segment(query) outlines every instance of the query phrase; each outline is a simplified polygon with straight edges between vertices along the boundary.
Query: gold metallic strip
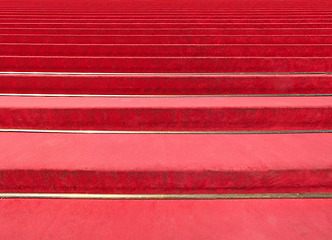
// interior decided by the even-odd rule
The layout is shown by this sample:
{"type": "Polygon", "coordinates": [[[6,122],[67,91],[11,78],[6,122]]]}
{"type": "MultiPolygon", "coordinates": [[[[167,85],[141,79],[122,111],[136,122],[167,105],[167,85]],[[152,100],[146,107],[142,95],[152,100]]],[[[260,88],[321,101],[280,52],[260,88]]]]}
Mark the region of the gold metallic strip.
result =
{"type": "Polygon", "coordinates": [[[185,199],[190,200],[190,199],[194,200],[223,199],[328,199],[332,198],[332,193],[270,193],[248,194],[90,194],[68,193],[0,193],[0,199],[20,198],[27,199],[97,199],[120,200],[125,200],[129,199],[138,200],[168,200],[185,199]]]}
{"type": "Polygon", "coordinates": [[[274,131],[116,131],[108,130],[110,131],[104,130],[55,130],[33,129],[0,129],[0,132],[9,132],[32,133],[66,133],[70,134],[72,133],[77,134],[75,133],[86,134],[290,134],[311,133],[332,133],[332,129],[324,130],[296,130],[274,131]]]}
{"type": "Polygon", "coordinates": [[[8,71],[4,72],[0,72],[0,75],[55,75],[109,75],[122,76],[120,75],[129,76],[197,76],[202,76],[217,75],[215,76],[222,75],[220,76],[227,75],[245,75],[243,76],[249,75],[247,76],[254,75],[263,75],[261,76],[270,75],[331,75],[332,73],[332,72],[296,72],[292,73],[284,72],[278,73],[280,72],[262,73],[254,73],[256,72],[250,73],[100,73],[94,72],[96,73],[90,72],[86,73],[78,72],[21,72],[8,71]]]}
{"type": "Polygon", "coordinates": [[[110,95],[102,94],[104,95],[94,94],[32,94],[10,93],[0,93],[0,96],[26,97],[98,97],[121,98],[175,98],[179,97],[183,98],[198,97],[303,97],[326,96],[332,96],[332,93],[320,94],[251,94],[245,95],[247,94],[229,95],[110,95]]]}

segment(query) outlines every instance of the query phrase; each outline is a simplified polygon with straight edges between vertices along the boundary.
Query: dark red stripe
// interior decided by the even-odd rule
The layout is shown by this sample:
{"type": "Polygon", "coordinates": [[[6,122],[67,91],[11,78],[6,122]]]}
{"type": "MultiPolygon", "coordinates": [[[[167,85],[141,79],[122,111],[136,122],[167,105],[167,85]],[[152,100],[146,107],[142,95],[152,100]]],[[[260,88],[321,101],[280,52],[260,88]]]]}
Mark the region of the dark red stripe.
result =
{"type": "Polygon", "coordinates": [[[305,35],[256,35],[250,36],[242,35],[214,35],[210,36],[206,35],[159,35],[101,35],[45,35],[32,34],[34,35],[26,34],[1,34],[0,39],[1,43],[43,43],[84,44],[332,44],[332,36],[326,35],[313,35],[309,36],[305,35]]]}
{"type": "Polygon", "coordinates": [[[71,23],[83,23],[100,24],[121,23],[134,24],[147,23],[151,24],[160,23],[168,23],[177,24],[192,23],[190,24],[197,23],[195,24],[204,23],[217,24],[224,23],[224,24],[228,23],[253,24],[257,23],[264,24],[262,23],[279,24],[285,23],[288,24],[301,23],[322,24],[326,23],[328,25],[332,18],[321,18],[317,19],[313,18],[283,19],[274,18],[264,19],[246,19],[236,18],[228,19],[230,18],[222,19],[218,18],[214,19],[197,18],[193,19],[185,19],[151,18],[138,19],[126,18],[128,19],[116,18],[111,19],[105,18],[85,18],[79,17],[74,19],[65,17],[61,18],[54,18],[34,17],[30,18],[8,17],[7,18],[0,15],[0,23],[21,23],[25,24],[30,23],[71,23]]]}
{"type": "Polygon", "coordinates": [[[332,75],[235,75],[203,76],[195,75],[197,76],[143,76],[122,76],[76,75],[0,75],[0,93],[37,94],[89,94],[112,95],[224,95],[243,94],[247,95],[254,94],[332,94],[332,75]]]}
{"type": "Polygon", "coordinates": [[[106,28],[137,29],[147,29],[151,28],[156,29],[184,29],[189,28],[196,29],[203,28],[210,29],[208,28],[224,29],[228,29],[241,28],[245,29],[250,28],[265,29],[267,28],[272,29],[295,28],[293,29],[301,28],[308,29],[320,28],[324,28],[328,29],[332,28],[332,23],[180,23],[116,23],[0,23],[0,28],[6,29],[7,28],[39,28],[43,29],[52,28],[64,28],[75,29],[84,28],[101,29],[106,28]]]}
{"type": "Polygon", "coordinates": [[[19,56],[104,56],[140,56],[145,57],[154,56],[159,57],[180,56],[188,57],[186,56],[205,57],[213,56],[228,57],[228,56],[243,57],[326,57],[332,56],[332,45],[284,45],[286,44],[278,45],[249,45],[245,44],[239,45],[204,45],[200,44],[190,45],[170,45],[158,44],[142,45],[136,44],[131,45],[117,44],[115,45],[105,44],[100,45],[84,44],[16,44],[0,44],[0,55],[19,56]]]}
{"type": "Polygon", "coordinates": [[[0,28],[0,34],[69,34],[104,35],[102,34],[111,35],[180,35],[328,35],[332,34],[332,28],[260,28],[226,28],[222,29],[218,28],[169,28],[165,29],[159,28],[140,28],[142,29],[135,28],[105,28],[101,29],[87,28],[25,28],[21,26],[17,28],[0,28]]]}
{"type": "Polygon", "coordinates": [[[152,170],[137,172],[132,170],[128,171],[88,171],[48,170],[12,170],[0,170],[0,192],[11,193],[96,193],[135,194],[217,194],[244,193],[274,193],[331,192],[332,188],[332,169],[316,170],[307,170],[299,169],[289,171],[285,170],[275,171],[253,171],[255,170],[241,171],[215,172],[207,170],[199,171],[187,171],[179,172],[167,171],[155,172],[152,170]]]}
{"type": "Polygon", "coordinates": [[[124,19],[134,19],[138,21],[148,19],[154,19],[158,21],[159,19],[182,20],[187,20],[204,19],[209,20],[215,19],[220,20],[237,19],[248,20],[261,19],[263,18],[268,20],[271,19],[277,19],[277,21],[287,19],[303,19],[304,21],[310,19],[314,20],[331,19],[331,17],[329,14],[325,15],[311,15],[313,14],[306,15],[294,13],[286,16],[278,15],[263,15],[260,13],[249,15],[240,14],[228,15],[206,15],[202,16],[198,15],[194,16],[185,15],[181,15],[181,13],[177,15],[165,15],[161,16],[157,15],[129,15],[121,16],[117,15],[113,16],[109,15],[77,15],[73,14],[61,15],[56,15],[52,14],[42,15],[29,14],[23,15],[20,13],[9,14],[4,13],[0,15],[0,19],[6,19],[10,18],[23,19],[21,20],[34,18],[43,19],[50,19],[50,20],[59,18],[64,19],[80,19],[84,20],[97,19],[103,20],[124,19]]]}
{"type": "Polygon", "coordinates": [[[156,57],[63,57],[59,56],[55,57],[46,57],[38,56],[34,57],[26,56],[0,56],[0,71],[29,72],[76,72],[133,73],[256,73],[273,72],[277,73],[284,72],[330,72],[332,68],[332,57],[249,57],[156,57]]]}

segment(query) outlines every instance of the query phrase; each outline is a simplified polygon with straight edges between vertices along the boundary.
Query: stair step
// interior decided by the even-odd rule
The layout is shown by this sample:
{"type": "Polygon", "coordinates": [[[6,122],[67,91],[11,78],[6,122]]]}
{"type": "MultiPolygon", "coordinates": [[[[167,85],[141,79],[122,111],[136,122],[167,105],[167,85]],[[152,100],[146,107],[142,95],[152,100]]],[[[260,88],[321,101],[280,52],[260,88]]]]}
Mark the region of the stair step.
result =
{"type": "Polygon", "coordinates": [[[135,23],[71,23],[7,23],[0,23],[0,28],[38,28],[42,29],[53,28],[58,28],[62,29],[66,28],[73,29],[85,28],[100,29],[110,29],[114,28],[125,29],[145,29],[149,28],[156,29],[184,29],[188,28],[195,29],[232,29],[241,28],[245,29],[249,28],[264,29],[268,28],[271,29],[282,29],[280,28],[288,29],[286,28],[297,29],[297,28],[304,29],[325,28],[327,29],[332,28],[332,23],[264,23],[199,23],[135,23]]]}
{"type": "Polygon", "coordinates": [[[165,17],[178,19],[187,18],[191,18],[195,19],[200,18],[238,18],[259,18],[266,17],[267,19],[272,18],[312,18],[330,18],[331,11],[287,11],[283,10],[275,11],[269,11],[269,9],[263,9],[256,11],[245,10],[243,11],[230,11],[232,10],[218,11],[213,12],[209,9],[208,11],[204,10],[200,12],[193,12],[187,11],[183,12],[171,11],[173,12],[157,11],[144,11],[138,12],[135,10],[131,10],[126,9],[126,11],[110,12],[109,10],[103,11],[90,12],[88,9],[78,13],[77,10],[64,12],[61,10],[57,12],[50,12],[48,9],[44,11],[33,11],[25,9],[21,11],[14,10],[16,11],[4,10],[0,11],[2,17],[19,17],[24,18],[29,17],[52,18],[59,17],[76,19],[81,17],[86,18],[105,18],[109,19],[116,18],[132,18],[143,19],[151,17],[154,18],[161,18],[165,17]]]}
{"type": "Polygon", "coordinates": [[[47,0],[0,0],[0,159],[0,239],[108,239],[111,235],[115,239],[281,239],[288,235],[290,239],[332,239],[332,71],[332,4],[327,0],[252,0],[203,0],[149,1],[87,0],[79,1],[47,0]]]}
{"type": "Polygon", "coordinates": [[[332,57],[87,57],[45,56],[0,56],[0,71],[27,72],[63,72],[108,73],[286,73],[331,72],[332,66],[332,57]]]}
{"type": "Polygon", "coordinates": [[[68,200],[14,199],[1,199],[0,204],[0,223],[2,227],[1,235],[3,239],[21,239],[23,235],[25,239],[106,239],[112,236],[118,239],[192,239],[199,238],[203,239],[248,240],[253,240],[258,238],[275,240],[284,238],[285,235],[294,240],[302,240],[304,236],[309,239],[315,239],[328,240],[332,234],[331,222],[332,212],[332,201],[328,199],[303,199],[293,200],[289,199],[267,200],[235,200],[219,201],[211,200],[199,201],[189,200],[185,201],[177,200],[170,201],[156,200],[136,200],[131,201],[123,200],[68,200]]]}
{"type": "Polygon", "coordinates": [[[7,74],[0,75],[0,94],[76,94],[99,95],[275,95],[298,94],[332,94],[332,75],[322,74],[272,75],[223,75],[138,75],[86,75],[82,74],[78,75],[52,74],[48,73],[30,74],[7,74]]]}
{"type": "Polygon", "coordinates": [[[0,171],[0,192],[69,193],[156,193],[160,194],[173,193],[183,194],[188,193],[271,193],[332,192],[332,164],[330,160],[332,153],[332,134],[270,134],[226,135],[204,134],[195,135],[189,134],[77,134],[33,133],[0,133],[1,152],[0,171]]]}
{"type": "Polygon", "coordinates": [[[43,43],[82,44],[159,44],[332,44],[332,36],[328,35],[211,35],[213,36],[205,35],[75,35],[53,34],[0,34],[0,41],[3,43],[43,43]]]}
{"type": "Polygon", "coordinates": [[[238,16],[231,18],[220,18],[220,14],[214,18],[210,18],[206,19],[205,16],[192,19],[185,19],[171,18],[162,16],[159,18],[155,18],[153,14],[153,16],[148,16],[143,19],[138,19],[131,16],[123,18],[122,16],[115,18],[101,17],[97,16],[90,18],[85,17],[87,16],[79,16],[76,18],[72,18],[71,15],[67,16],[55,16],[52,18],[48,18],[45,16],[30,16],[22,18],[22,16],[3,16],[1,12],[0,19],[0,23],[13,24],[17,24],[21,23],[25,24],[48,23],[46,24],[58,23],[62,24],[65,23],[76,24],[74,23],[87,24],[156,24],[199,24],[196,26],[200,26],[200,24],[303,24],[307,23],[312,24],[328,24],[332,17],[328,16],[324,18],[306,18],[300,17],[295,19],[293,18],[275,18],[275,16],[271,18],[239,18],[238,16]]]}
{"type": "Polygon", "coordinates": [[[319,44],[314,45],[306,44],[293,44],[289,45],[285,44],[275,45],[269,44],[265,45],[231,44],[224,45],[216,44],[179,44],[181,45],[172,44],[121,44],[37,44],[0,43],[0,55],[3,56],[85,56],[89,57],[92,56],[126,56],[136,56],[147,57],[151,56],[162,57],[187,57],[191,56],[198,57],[270,57],[327,57],[332,56],[332,44],[319,44]]]}
{"type": "Polygon", "coordinates": [[[14,27],[0,28],[0,34],[73,34],[102,35],[175,35],[224,35],[222,34],[231,35],[332,35],[332,28],[268,28],[270,27],[264,28],[225,28],[164,28],[166,29],[158,28],[110,28],[26,28],[22,26],[14,28],[14,27]]]}
{"type": "Polygon", "coordinates": [[[286,97],[282,98],[268,97],[217,97],[183,98],[178,97],[170,98],[108,98],[98,97],[94,98],[52,97],[0,97],[0,129],[7,129],[69,130],[134,131],[266,131],[297,131],[332,130],[332,103],[330,97],[286,97]]]}

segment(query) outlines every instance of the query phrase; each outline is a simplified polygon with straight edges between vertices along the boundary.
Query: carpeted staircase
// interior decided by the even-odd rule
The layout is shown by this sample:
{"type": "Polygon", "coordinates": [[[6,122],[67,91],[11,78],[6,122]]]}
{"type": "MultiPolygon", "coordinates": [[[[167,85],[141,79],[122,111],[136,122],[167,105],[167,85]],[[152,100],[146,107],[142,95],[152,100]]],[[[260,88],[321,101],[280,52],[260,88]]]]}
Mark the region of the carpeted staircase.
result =
{"type": "Polygon", "coordinates": [[[192,0],[158,1],[140,0],[91,0],[71,1],[39,0],[4,0],[0,5],[0,239],[270,239],[332,239],[332,2],[321,0],[269,0],[192,0]]]}

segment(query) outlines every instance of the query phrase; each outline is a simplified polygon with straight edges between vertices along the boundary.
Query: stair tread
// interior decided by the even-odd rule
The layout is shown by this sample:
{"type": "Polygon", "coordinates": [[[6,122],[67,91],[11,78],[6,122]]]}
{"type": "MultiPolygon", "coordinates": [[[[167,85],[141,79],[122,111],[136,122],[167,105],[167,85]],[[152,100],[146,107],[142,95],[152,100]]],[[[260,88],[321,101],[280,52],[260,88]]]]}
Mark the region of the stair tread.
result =
{"type": "Polygon", "coordinates": [[[309,108],[316,107],[321,107],[328,108],[332,107],[332,103],[331,98],[327,96],[313,97],[201,97],[197,98],[193,97],[173,97],[169,98],[161,97],[143,97],[139,98],[135,97],[127,97],[123,98],[119,97],[48,97],[24,97],[2,96],[0,98],[0,108],[45,108],[49,109],[72,108],[140,108],[169,108],[173,109],[190,108],[301,108],[305,107],[309,108]]]}
{"type": "Polygon", "coordinates": [[[286,134],[230,135],[201,134],[197,135],[185,134],[168,135],[162,134],[62,134],[40,133],[0,133],[0,140],[3,144],[0,164],[1,174],[0,183],[2,192],[39,192],[66,192],[139,193],[153,192],[164,193],[183,193],[190,192],[207,193],[252,192],[292,192],[331,191],[332,187],[331,163],[330,158],[332,151],[332,134],[286,134]]]}
{"type": "Polygon", "coordinates": [[[272,97],[236,97],[232,98],[222,97],[183,98],[177,97],[172,98],[148,97],[144,98],[62,97],[7,97],[0,97],[0,129],[66,130],[107,131],[199,131],[207,132],[226,131],[308,131],[332,131],[332,103],[330,97],[284,97],[280,98],[272,97]]]}
{"type": "Polygon", "coordinates": [[[198,237],[206,239],[226,239],[253,240],[259,237],[263,239],[281,239],[287,236],[292,239],[299,240],[304,238],[328,240],[332,234],[331,222],[332,212],[332,199],[300,199],[292,200],[288,199],[278,200],[203,200],[199,201],[191,200],[182,201],[178,200],[167,201],[159,200],[86,200],[2,199],[0,203],[0,223],[2,227],[1,235],[3,239],[21,239],[23,235],[25,239],[91,239],[115,237],[121,239],[168,239],[172,238],[185,239],[194,239],[198,237]]]}

